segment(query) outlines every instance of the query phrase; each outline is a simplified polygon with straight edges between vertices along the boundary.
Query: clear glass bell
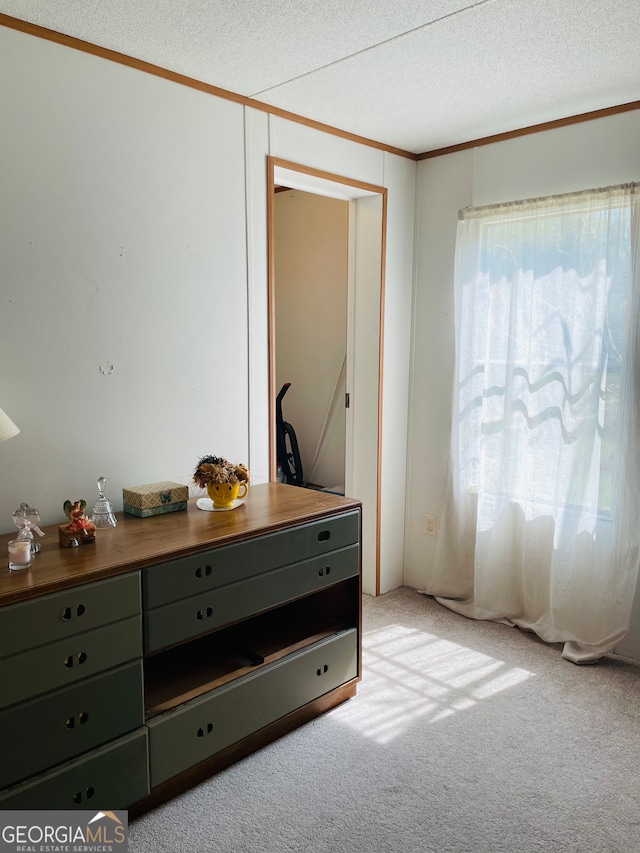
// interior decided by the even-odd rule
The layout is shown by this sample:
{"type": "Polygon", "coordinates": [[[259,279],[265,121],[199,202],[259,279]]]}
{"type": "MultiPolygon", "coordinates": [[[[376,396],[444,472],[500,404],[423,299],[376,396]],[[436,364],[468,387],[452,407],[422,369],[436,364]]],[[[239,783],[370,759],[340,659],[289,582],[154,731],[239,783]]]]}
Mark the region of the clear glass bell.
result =
{"type": "Polygon", "coordinates": [[[110,502],[104,493],[105,484],[106,482],[105,478],[101,476],[97,482],[99,497],[94,506],[91,520],[97,529],[115,527],[117,524],[117,519],[110,502]]]}

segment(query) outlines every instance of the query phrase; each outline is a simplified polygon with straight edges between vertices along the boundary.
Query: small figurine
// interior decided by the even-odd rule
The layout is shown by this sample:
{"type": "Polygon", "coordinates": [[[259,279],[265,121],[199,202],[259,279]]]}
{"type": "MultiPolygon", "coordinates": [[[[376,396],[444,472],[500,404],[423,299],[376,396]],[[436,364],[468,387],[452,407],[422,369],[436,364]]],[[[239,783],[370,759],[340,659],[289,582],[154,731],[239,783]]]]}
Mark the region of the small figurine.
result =
{"type": "Polygon", "coordinates": [[[63,547],[74,547],[78,545],[87,544],[95,542],[96,525],[86,517],[84,510],[87,504],[85,500],[76,500],[73,504],[70,500],[66,500],[63,506],[65,514],[69,520],[69,524],[63,524],[58,526],[59,536],[59,544],[63,547]]]}

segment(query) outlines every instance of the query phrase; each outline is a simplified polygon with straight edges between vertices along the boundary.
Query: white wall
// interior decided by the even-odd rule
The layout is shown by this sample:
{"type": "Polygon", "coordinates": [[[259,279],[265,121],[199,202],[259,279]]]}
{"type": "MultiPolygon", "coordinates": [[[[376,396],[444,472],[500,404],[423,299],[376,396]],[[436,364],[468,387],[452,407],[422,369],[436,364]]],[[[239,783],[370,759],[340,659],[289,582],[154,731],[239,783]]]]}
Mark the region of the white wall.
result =
{"type": "MultiPolygon", "coordinates": [[[[348,454],[347,458],[346,489],[348,495],[356,496],[362,500],[362,588],[365,593],[375,595],[379,584],[376,575],[378,542],[379,418],[381,320],[383,197],[378,195],[358,199],[354,204],[352,233],[353,237],[351,256],[352,280],[349,311],[350,339],[353,345],[349,348],[348,387],[353,401],[347,413],[348,454]]],[[[385,563],[381,571],[381,578],[387,579],[390,567],[385,563]]]]}
{"type": "Polygon", "coordinates": [[[381,576],[379,592],[383,593],[403,584],[405,518],[404,509],[407,480],[407,447],[410,365],[410,353],[413,273],[414,267],[414,224],[416,189],[416,163],[395,155],[384,153],[384,184],[387,188],[387,219],[383,337],[384,354],[383,375],[381,480],[382,484],[380,547],[381,576]]]}
{"type": "Polygon", "coordinates": [[[0,403],[23,431],[0,447],[0,530],[11,531],[11,511],[24,499],[41,509],[44,523],[62,520],[64,499],[97,498],[96,477],[105,475],[109,497],[120,507],[122,487],[168,479],[188,483],[199,454],[220,453],[240,462],[248,456],[246,241],[242,107],[73,50],[0,27],[0,74],[12,84],[0,87],[0,289],[0,403]],[[115,367],[109,376],[99,370],[108,361],[115,367]]]}
{"type": "Polygon", "coordinates": [[[283,401],[284,418],[294,427],[301,455],[305,480],[326,487],[345,484],[345,371],[343,365],[346,357],[347,335],[347,291],[349,202],[292,189],[275,194],[275,316],[276,338],[276,389],[280,389],[285,381],[293,384],[283,401]]]}
{"type": "MultiPolygon", "coordinates": [[[[425,514],[440,514],[443,502],[450,433],[454,354],[453,297],[453,269],[457,210],[468,205],[480,205],[640,180],[640,111],[634,111],[422,161],[418,168],[415,296],[414,301],[406,539],[404,583],[419,588],[424,585],[427,569],[433,558],[436,540],[425,533],[425,514]]],[[[640,659],[640,626],[635,624],[631,633],[636,639],[634,647],[624,651],[640,659]]],[[[636,602],[634,619],[640,622],[640,602],[636,602]]]]}
{"type": "Polygon", "coordinates": [[[249,402],[249,466],[253,483],[268,482],[270,474],[269,467],[269,392],[269,338],[267,273],[268,259],[268,240],[266,220],[267,202],[267,173],[266,156],[268,152],[269,118],[267,114],[254,109],[245,109],[245,175],[247,246],[248,342],[249,369],[248,390],[249,402]]]}
{"type": "Polygon", "coordinates": [[[453,263],[458,209],[472,203],[474,151],[468,150],[420,163],[418,167],[416,210],[416,250],[414,306],[412,322],[412,340],[408,458],[408,476],[405,509],[406,528],[404,582],[416,588],[424,588],[427,569],[435,553],[435,538],[426,534],[425,517],[427,513],[439,515],[444,495],[450,432],[454,353],[453,263]]]}
{"type": "Polygon", "coordinates": [[[63,500],[96,497],[95,479],[104,474],[108,493],[119,509],[123,487],[167,479],[188,482],[200,454],[219,453],[250,464],[253,483],[268,480],[269,468],[266,157],[270,155],[390,189],[386,273],[389,314],[384,321],[386,353],[382,454],[393,453],[391,498],[382,498],[382,590],[402,582],[403,526],[398,521],[398,494],[404,493],[409,343],[415,162],[175,84],[73,49],[0,27],[0,115],[0,404],[22,429],[20,435],[0,445],[0,531],[12,531],[11,512],[23,499],[40,508],[44,523],[63,521],[63,500]],[[115,367],[108,376],[99,371],[108,361],[115,367]]]}

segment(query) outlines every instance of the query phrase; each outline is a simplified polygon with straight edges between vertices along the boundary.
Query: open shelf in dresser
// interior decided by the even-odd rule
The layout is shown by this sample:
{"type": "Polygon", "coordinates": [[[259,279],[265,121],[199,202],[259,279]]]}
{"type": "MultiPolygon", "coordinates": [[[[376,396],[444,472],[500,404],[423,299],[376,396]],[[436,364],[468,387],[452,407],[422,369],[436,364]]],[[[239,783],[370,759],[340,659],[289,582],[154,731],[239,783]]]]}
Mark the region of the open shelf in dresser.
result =
{"type": "Polygon", "coordinates": [[[351,579],[333,587],[180,645],[148,656],[145,661],[145,715],[147,719],[270,664],[292,653],[358,624],[358,614],[352,603],[357,600],[354,590],[358,579],[351,579]]]}

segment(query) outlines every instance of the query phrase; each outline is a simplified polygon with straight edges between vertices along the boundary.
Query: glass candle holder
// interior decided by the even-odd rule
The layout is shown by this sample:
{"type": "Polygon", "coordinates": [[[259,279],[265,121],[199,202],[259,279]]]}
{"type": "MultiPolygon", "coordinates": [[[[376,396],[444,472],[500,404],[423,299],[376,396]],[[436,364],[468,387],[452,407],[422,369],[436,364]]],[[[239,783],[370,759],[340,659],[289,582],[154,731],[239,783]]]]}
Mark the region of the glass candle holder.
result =
{"type": "Polygon", "coordinates": [[[16,539],[8,542],[8,563],[10,571],[29,568],[31,564],[31,544],[29,540],[16,539]]]}

